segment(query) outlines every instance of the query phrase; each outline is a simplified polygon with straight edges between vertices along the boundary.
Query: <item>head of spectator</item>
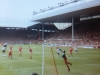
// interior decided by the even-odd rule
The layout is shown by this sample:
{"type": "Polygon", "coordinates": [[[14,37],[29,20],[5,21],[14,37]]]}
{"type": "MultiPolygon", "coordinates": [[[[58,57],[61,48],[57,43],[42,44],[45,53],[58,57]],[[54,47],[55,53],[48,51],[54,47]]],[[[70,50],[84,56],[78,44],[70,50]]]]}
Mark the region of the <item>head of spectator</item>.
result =
{"type": "Polygon", "coordinates": [[[38,75],[38,74],[34,72],[35,73],[29,74],[32,75],[38,75]]]}

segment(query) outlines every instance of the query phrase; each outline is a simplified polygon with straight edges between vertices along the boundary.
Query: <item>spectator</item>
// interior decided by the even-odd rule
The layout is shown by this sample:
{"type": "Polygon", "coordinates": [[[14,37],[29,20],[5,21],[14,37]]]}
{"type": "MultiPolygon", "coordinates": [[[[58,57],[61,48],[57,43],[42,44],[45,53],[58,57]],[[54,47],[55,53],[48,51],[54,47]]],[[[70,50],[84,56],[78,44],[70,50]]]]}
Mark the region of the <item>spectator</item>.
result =
{"type": "Polygon", "coordinates": [[[34,72],[35,73],[29,74],[32,75],[38,75],[38,74],[34,72]]]}

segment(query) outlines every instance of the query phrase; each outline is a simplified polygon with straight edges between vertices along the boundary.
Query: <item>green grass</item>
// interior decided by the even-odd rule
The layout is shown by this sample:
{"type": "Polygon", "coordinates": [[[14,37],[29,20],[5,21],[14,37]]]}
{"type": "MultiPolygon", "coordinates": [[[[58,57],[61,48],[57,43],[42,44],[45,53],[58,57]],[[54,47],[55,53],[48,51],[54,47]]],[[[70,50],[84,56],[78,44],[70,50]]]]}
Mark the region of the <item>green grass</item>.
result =
{"type": "MultiPolygon", "coordinates": [[[[31,60],[29,57],[29,51],[28,49],[29,45],[22,45],[23,50],[22,50],[23,52],[22,57],[19,57],[18,54],[18,47],[21,45],[13,45],[13,58],[11,59],[6,57],[2,57],[1,55],[2,53],[0,50],[0,75],[29,75],[33,72],[37,72],[40,75],[42,75],[42,46],[40,45],[30,45],[30,46],[33,50],[33,57],[31,60]]],[[[66,50],[66,55],[68,59],[68,61],[72,63],[72,66],[70,66],[71,71],[69,73],[66,66],[62,58],[59,58],[59,57],[56,52],[56,48],[54,47],[53,46],[53,51],[57,67],[58,73],[58,75],[100,75],[100,50],[98,49],[88,49],[78,48],[78,53],[75,53],[73,50],[73,57],[68,57],[68,52],[69,54],[68,47],[61,47],[61,49],[66,50]]],[[[44,75],[57,75],[56,72],[55,65],[54,67],[54,62],[51,50],[49,47],[45,47],[44,58],[45,56],[44,61],[44,75]]],[[[9,46],[7,48],[6,54],[8,54],[9,46]]]]}

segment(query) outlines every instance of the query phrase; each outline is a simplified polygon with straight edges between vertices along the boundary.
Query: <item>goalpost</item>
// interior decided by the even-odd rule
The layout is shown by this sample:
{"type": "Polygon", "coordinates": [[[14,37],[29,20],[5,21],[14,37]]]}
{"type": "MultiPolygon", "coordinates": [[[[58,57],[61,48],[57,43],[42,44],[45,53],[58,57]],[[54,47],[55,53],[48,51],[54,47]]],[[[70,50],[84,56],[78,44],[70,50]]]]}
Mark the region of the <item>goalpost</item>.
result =
{"type": "MultiPolygon", "coordinates": [[[[44,42],[42,45],[42,75],[44,75],[44,42]]],[[[55,59],[52,47],[51,46],[52,57],[53,55],[54,65],[56,70],[56,74],[58,75],[58,72],[55,59]]]]}
{"type": "MultiPolygon", "coordinates": [[[[44,39],[44,24],[42,22],[43,27],[42,25],[42,38],[43,42],[42,47],[42,75],[44,75],[44,45],[46,42],[44,39]]],[[[54,54],[51,46],[51,50],[53,58],[56,71],[57,75],[58,75],[57,67],[56,66],[56,62],[54,56],[54,54]]]]}
{"type": "Polygon", "coordinates": [[[44,42],[42,45],[42,75],[44,75],[44,42]]]}
{"type": "Polygon", "coordinates": [[[42,75],[44,75],[44,24],[42,22],[42,38],[43,42],[42,47],[42,75]]]}

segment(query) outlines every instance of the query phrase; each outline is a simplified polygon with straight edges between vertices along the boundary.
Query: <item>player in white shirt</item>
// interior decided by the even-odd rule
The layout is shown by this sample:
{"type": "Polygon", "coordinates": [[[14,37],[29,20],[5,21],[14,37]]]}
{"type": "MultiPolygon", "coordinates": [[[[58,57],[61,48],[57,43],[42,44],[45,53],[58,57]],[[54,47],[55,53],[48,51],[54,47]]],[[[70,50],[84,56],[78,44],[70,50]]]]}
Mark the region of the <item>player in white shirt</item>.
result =
{"type": "Polygon", "coordinates": [[[2,56],[6,56],[5,51],[6,53],[7,43],[4,43],[2,49],[2,56]]]}
{"type": "Polygon", "coordinates": [[[56,51],[60,58],[60,55],[62,51],[62,50],[57,47],[56,50],[56,51]]]}
{"type": "Polygon", "coordinates": [[[74,49],[76,53],[78,53],[77,49],[77,45],[74,45],[74,49]]]}

